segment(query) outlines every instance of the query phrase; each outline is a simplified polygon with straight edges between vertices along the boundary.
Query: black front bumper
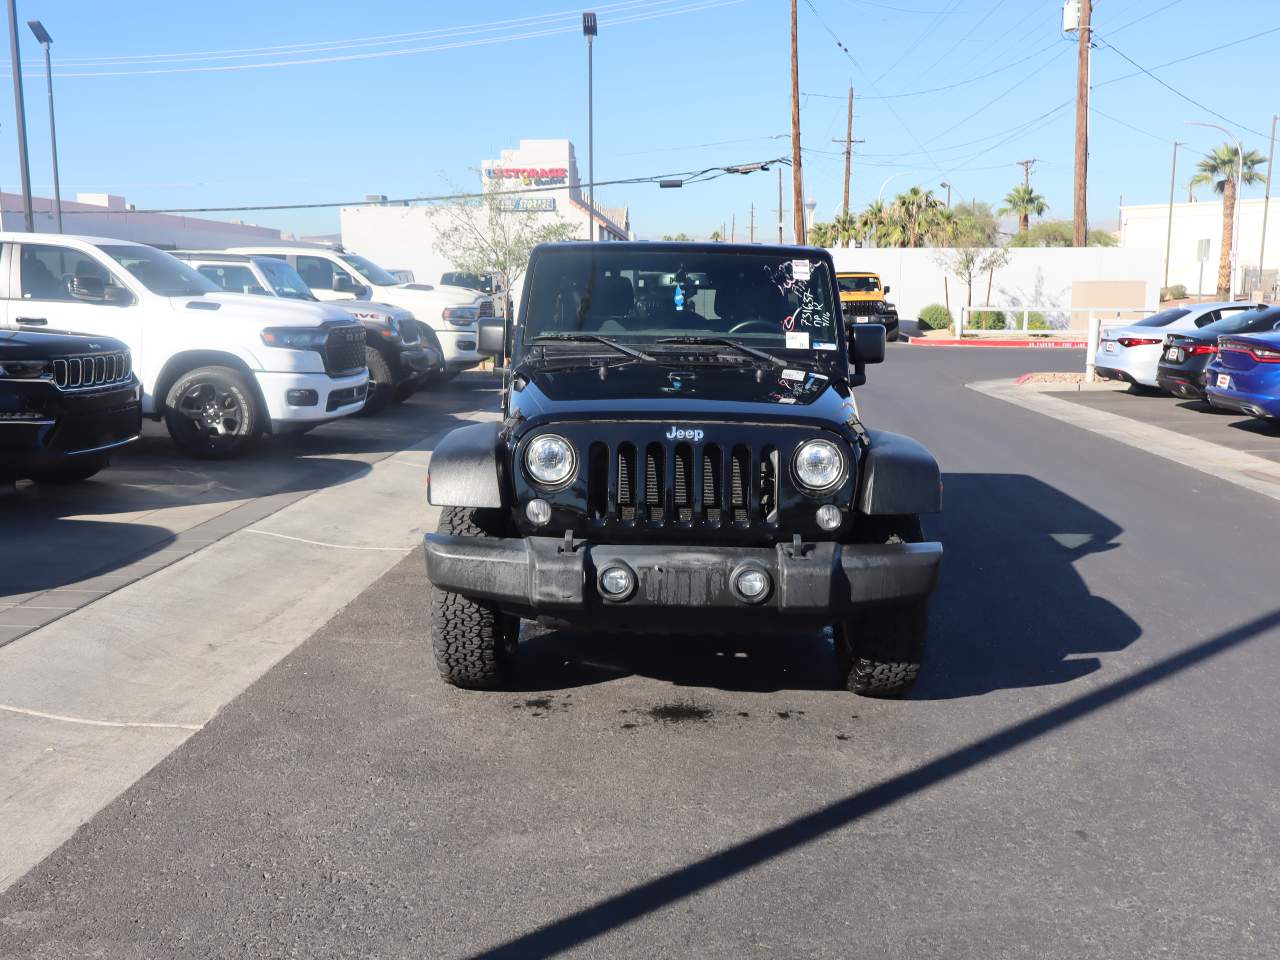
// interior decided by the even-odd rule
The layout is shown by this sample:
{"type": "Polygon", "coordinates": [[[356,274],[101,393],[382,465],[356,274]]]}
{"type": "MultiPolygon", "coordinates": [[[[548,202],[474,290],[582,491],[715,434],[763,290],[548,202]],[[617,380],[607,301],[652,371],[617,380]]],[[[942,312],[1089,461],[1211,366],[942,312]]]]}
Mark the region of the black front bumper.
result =
{"type": "Polygon", "coordinates": [[[61,392],[44,383],[7,383],[0,395],[0,475],[5,479],[22,478],[57,467],[74,459],[104,455],[136,440],[141,432],[141,410],[136,383],[80,392],[61,392]]]}
{"type": "Polygon", "coordinates": [[[942,553],[941,544],[845,545],[826,542],[756,548],[597,544],[543,537],[508,539],[427,534],[423,542],[427,571],[434,586],[468,596],[496,601],[503,610],[526,617],[601,622],[624,629],[663,619],[668,628],[712,629],[729,625],[738,628],[762,620],[823,624],[837,621],[859,606],[913,599],[929,594],[936,584],[942,553]],[[636,587],[624,600],[607,600],[596,583],[600,570],[621,563],[635,573],[636,587]],[[746,566],[767,573],[771,587],[757,603],[743,599],[733,588],[734,576],[746,566]]]}

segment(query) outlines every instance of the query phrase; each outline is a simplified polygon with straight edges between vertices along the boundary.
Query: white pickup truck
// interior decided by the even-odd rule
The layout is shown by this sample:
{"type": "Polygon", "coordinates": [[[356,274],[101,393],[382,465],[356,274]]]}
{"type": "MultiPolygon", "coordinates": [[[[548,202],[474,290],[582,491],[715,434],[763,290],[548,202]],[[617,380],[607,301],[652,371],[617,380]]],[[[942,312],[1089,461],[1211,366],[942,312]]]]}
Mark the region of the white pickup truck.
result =
{"type": "Polygon", "coordinates": [[[299,432],[362,409],[368,385],[364,328],[337,307],[223,292],[187,265],[152,247],[120,240],[49,234],[0,233],[0,286],[5,304],[0,326],[20,329],[55,330],[114,337],[130,347],[134,370],[143,387],[143,415],[165,421],[172,439],[184,452],[198,457],[223,458],[239,454],[262,433],[299,432]]]}
{"type": "Polygon", "coordinates": [[[373,299],[407,309],[418,319],[434,328],[443,350],[448,374],[453,375],[479,364],[485,359],[478,351],[478,321],[494,315],[493,299],[473,289],[443,284],[406,283],[366,258],[332,245],[297,242],[232,247],[228,252],[270,256],[285,260],[302,276],[315,296],[322,300],[351,299],[373,299]]]}

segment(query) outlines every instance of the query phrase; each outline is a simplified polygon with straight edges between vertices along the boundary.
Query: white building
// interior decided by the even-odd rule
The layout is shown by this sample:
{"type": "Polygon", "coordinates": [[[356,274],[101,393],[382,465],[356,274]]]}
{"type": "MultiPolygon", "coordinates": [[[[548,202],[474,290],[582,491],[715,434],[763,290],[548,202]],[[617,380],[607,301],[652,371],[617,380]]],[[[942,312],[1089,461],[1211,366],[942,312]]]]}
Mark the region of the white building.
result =
{"type": "MultiPolygon", "coordinates": [[[[628,207],[612,208],[597,205],[593,215],[579,176],[573,145],[566,139],[521,140],[518,148],[501,151],[500,159],[483,161],[481,169],[481,188],[513,193],[498,200],[506,208],[532,218],[571,224],[577,237],[604,240],[626,240],[632,236],[628,207]]],[[[342,244],[387,268],[412,270],[418,282],[437,283],[443,273],[456,267],[436,249],[435,238],[441,221],[438,207],[394,205],[376,202],[341,209],[342,244]]]]}
{"type": "MultiPolygon", "coordinates": [[[[1182,202],[1173,204],[1171,241],[1169,245],[1169,285],[1184,285],[1190,294],[1215,292],[1221,247],[1223,203],[1219,200],[1198,202],[1182,202]]],[[[1170,224],[1168,204],[1125,205],[1121,208],[1120,245],[1124,248],[1158,248],[1163,253],[1170,224]]],[[[1246,281],[1240,274],[1247,273],[1249,283],[1257,290],[1256,274],[1261,249],[1264,200],[1259,197],[1240,201],[1237,256],[1240,271],[1234,284],[1237,293],[1253,293],[1242,289],[1246,281]]],[[[1277,269],[1280,265],[1280,200],[1272,203],[1268,215],[1263,287],[1274,295],[1277,269]]]]}
{"type": "MultiPolygon", "coordinates": [[[[280,230],[246,224],[175,215],[139,213],[122,196],[80,193],[75,201],[63,200],[63,233],[136,241],[165,249],[214,249],[255,242],[280,240],[280,230]]],[[[0,192],[0,220],[4,231],[21,231],[25,230],[22,195],[0,192]]],[[[32,197],[34,225],[37,232],[52,233],[57,231],[54,201],[50,198],[32,197]]]]}

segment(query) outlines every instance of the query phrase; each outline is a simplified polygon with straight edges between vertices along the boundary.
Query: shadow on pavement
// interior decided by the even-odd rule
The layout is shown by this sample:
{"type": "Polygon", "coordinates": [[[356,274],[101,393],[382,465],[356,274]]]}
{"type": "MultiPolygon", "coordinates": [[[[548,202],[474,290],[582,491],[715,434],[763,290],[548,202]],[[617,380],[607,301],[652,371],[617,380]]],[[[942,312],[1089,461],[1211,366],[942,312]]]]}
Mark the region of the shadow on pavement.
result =
{"type": "Polygon", "coordinates": [[[1274,611],[1156,662],[1132,674],[1117,679],[896,776],[646,882],[472,956],[473,960],[530,959],[552,957],[591,941],[611,931],[684,900],[770,860],[788,854],[913,795],[971,771],[1030,742],[1207,661],[1280,626],[1280,611],[1274,611]]]}

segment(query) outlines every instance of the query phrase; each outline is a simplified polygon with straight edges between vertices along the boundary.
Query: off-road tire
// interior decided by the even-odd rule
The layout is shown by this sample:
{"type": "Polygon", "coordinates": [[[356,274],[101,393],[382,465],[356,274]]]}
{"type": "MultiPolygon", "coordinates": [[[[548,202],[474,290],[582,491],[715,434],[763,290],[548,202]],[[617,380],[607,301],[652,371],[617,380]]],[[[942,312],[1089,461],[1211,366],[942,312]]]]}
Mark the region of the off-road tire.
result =
{"type": "MultiPolygon", "coordinates": [[[[514,669],[520,619],[506,616],[491,602],[471,598],[432,586],[430,617],[433,649],[439,674],[450,685],[468,689],[498,689],[509,679],[514,669]]],[[[478,510],[470,508],[447,507],[442,512],[437,531],[443,534],[480,537],[498,535],[501,528],[497,511],[478,510]]]]}
{"type": "Polygon", "coordinates": [[[256,441],[263,429],[263,417],[253,385],[239,370],[227,366],[213,365],[194,369],[178,377],[166,394],[164,416],[168,431],[175,445],[186,455],[201,459],[229,459],[240,455],[256,441]],[[236,427],[225,434],[214,436],[202,431],[181,409],[184,399],[196,387],[210,387],[234,399],[236,406],[236,427]]]}
{"type": "Polygon", "coordinates": [[[39,483],[52,484],[71,484],[86,481],[108,466],[110,461],[107,456],[91,456],[71,459],[57,465],[33,472],[30,479],[39,483]]]}
{"type": "MultiPolygon", "coordinates": [[[[838,672],[843,686],[851,692],[864,696],[882,698],[896,698],[904,696],[914,684],[919,674],[928,632],[928,598],[867,608],[835,626],[834,637],[838,672]]],[[[923,533],[918,516],[907,515],[895,517],[865,518],[859,538],[860,542],[893,543],[923,542],[923,533]]]]}
{"type": "Polygon", "coordinates": [[[371,346],[366,346],[366,363],[369,375],[368,389],[364,406],[356,415],[361,416],[371,416],[380,413],[391,402],[394,388],[394,377],[391,366],[381,352],[371,346]]]}

